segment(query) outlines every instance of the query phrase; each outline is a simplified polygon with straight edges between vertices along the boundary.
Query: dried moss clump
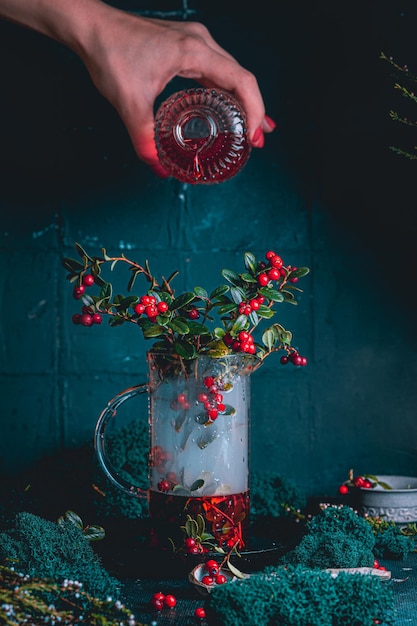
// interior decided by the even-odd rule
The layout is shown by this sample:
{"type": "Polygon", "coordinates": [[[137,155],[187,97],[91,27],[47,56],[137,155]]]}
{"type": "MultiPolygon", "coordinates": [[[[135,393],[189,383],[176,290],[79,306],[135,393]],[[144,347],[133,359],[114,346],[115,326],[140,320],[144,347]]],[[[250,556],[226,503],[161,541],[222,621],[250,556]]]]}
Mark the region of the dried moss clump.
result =
{"type": "Polygon", "coordinates": [[[329,573],[296,565],[290,565],[285,567],[269,568],[258,574],[254,574],[249,578],[214,588],[206,601],[206,610],[209,623],[216,623],[216,626],[272,626],[278,624],[289,626],[370,626],[376,623],[389,625],[393,623],[393,595],[391,583],[380,581],[377,577],[343,573],[334,578],[329,573]]]}
{"type": "Polygon", "coordinates": [[[0,562],[9,565],[13,565],[22,574],[61,581],[65,579],[77,580],[82,583],[85,590],[95,596],[104,597],[117,593],[120,588],[120,583],[108,574],[80,528],[70,521],[64,520],[60,523],[49,521],[27,512],[23,512],[16,515],[14,527],[0,534],[0,562]]]}
{"type": "Polygon", "coordinates": [[[299,563],[312,568],[333,568],[372,567],[374,562],[374,555],[375,537],[370,526],[364,519],[360,517],[349,506],[328,506],[315,516],[306,525],[306,534],[294,549],[282,558],[282,562],[291,563],[299,563]]]}

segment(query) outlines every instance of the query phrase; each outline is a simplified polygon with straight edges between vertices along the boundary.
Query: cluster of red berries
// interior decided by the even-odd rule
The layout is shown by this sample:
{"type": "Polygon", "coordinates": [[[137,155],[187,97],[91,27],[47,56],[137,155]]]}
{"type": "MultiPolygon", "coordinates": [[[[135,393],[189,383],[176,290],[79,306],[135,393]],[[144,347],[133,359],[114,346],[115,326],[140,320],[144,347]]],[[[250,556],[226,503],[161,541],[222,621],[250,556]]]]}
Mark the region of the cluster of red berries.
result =
{"type": "MultiPolygon", "coordinates": [[[[289,266],[285,268],[281,257],[271,250],[266,252],[265,256],[269,263],[268,264],[262,263],[261,266],[261,271],[257,277],[258,284],[261,286],[267,286],[270,281],[277,281],[287,276],[288,272],[296,270],[298,268],[289,266]]],[[[288,282],[295,283],[298,281],[298,277],[291,277],[288,282]]]]}
{"type": "Polygon", "coordinates": [[[339,486],[338,491],[340,495],[345,495],[350,492],[350,487],[362,488],[369,489],[373,489],[374,485],[371,480],[363,476],[356,476],[349,480],[339,486]]]}
{"type": "Polygon", "coordinates": [[[204,378],[203,384],[207,391],[201,392],[198,396],[198,401],[203,404],[207,416],[209,421],[212,422],[216,420],[219,414],[224,414],[226,410],[226,406],[223,402],[223,396],[220,392],[215,380],[211,375],[204,378]]]}
{"type": "Polygon", "coordinates": [[[257,296],[247,301],[243,301],[239,303],[238,310],[239,314],[249,316],[253,311],[257,311],[264,302],[266,298],[262,295],[257,295],[257,296]]]}
{"type": "Polygon", "coordinates": [[[287,363],[291,363],[296,366],[306,366],[307,364],[307,358],[303,356],[300,355],[297,350],[293,349],[292,349],[290,353],[282,356],[280,359],[281,364],[286,365],[287,363]]]}
{"type": "Polygon", "coordinates": [[[227,579],[225,575],[220,572],[220,566],[213,558],[205,563],[205,573],[201,580],[202,583],[209,586],[216,584],[220,585],[226,583],[227,579]]]}
{"type": "Polygon", "coordinates": [[[156,321],[156,317],[160,314],[163,314],[167,312],[169,308],[168,304],[164,301],[158,301],[154,296],[145,294],[141,296],[138,303],[134,306],[134,310],[137,315],[140,316],[144,314],[152,321],[156,321]]]}
{"type": "MultiPolygon", "coordinates": [[[[89,306],[83,305],[81,313],[77,313],[72,316],[72,322],[76,325],[91,326],[95,324],[102,324],[102,316],[98,313],[93,311],[95,310],[89,306]]],[[[73,287],[73,298],[79,300],[84,295],[86,287],[92,286],[95,281],[93,274],[85,274],[82,279],[82,283],[73,287]]]]}
{"type": "Polygon", "coordinates": [[[238,337],[234,338],[227,332],[223,339],[226,346],[231,347],[234,352],[244,352],[250,354],[256,354],[256,346],[253,337],[249,332],[245,331],[240,331],[238,337]]]}
{"type": "Polygon", "coordinates": [[[185,551],[190,554],[197,554],[206,553],[210,550],[205,546],[204,546],[198,541],[193,537],[187,537],[184,542],[185,551]]]}
{"type": "Polygon", "coordinates": [[[174,608],[177,603],[176,597],[172,594],[166,594],[166,595],[159,591],[154,593],[151,598],[151,603],[157,611],[161,611],[165,607],[170,608],[174,608]]]}

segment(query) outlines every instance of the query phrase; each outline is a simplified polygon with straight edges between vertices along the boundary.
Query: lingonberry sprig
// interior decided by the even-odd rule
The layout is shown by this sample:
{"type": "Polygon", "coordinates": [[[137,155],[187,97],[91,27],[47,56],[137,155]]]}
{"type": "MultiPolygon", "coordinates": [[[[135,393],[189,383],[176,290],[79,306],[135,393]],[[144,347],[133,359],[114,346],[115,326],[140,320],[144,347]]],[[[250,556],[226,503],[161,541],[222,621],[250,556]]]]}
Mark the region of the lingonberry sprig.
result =
{"type": "Polygon", "coordinates": [[[309,268],[285,265],[281,257],[272,250],[267,251],[264,260],[259,260],[250,252],[244,252],[244,269],[240,274],[224,268],[221,273],[226,282],[209,293],[203,287],[197,286],[191,291],[176,295],[170,283],[179,273],[174,271],[167,279],[158,280],[152,273],[147,261],[142,265],[123,256],[109,256],[104,248],[101,256],[90,256],[81,245],[75,242],[75,248],[81,260],[64,257],[63,264],[68,272],[67,278],[73,285],[73,298],[82,302],[81,311],[74,314],[72,318],[75,325],[91,326],[101,324],[104,315],[108,315],[110,326],[118,326],[127,322],[135,324],[141,328],[144,338],[155,340],[152,350],[189,360],[200,354],[208,354],[215,357],[240,352],[256,355],[259,364],[270,354],[279,350],[285,350],[280,363],[302,366],[307,364],[307,360],[291,345],[293,334],[278,323],[274,323],[263,331],[259,341],[255,341],[254,332],[262,321],[271,319],[275,314],[274,305],[284,302],[297,305],[296,292],[303,292],[295,283],[309,272],[309,268]],[[127,265],[131,274],[127,286],[128,295],[114,294],[113,284],[103,278],[102,271],[106,265],[112,272],[118,262],[127,265]],[[147,289],[136,295],[131,293],[138,276],[142,276],[148,284],[147,289]],[[91,293],[91,287],[99,288],[99,293],[91,293]]]}
{"type": "Polygon", "coordinates": [[[348,479],[341,484],[338,489],[339,494],[344,495],[348,494],[352,488],[356,488],[373,489],[378,485],[382,488],[386,490],[390,490],[393,488],[385,482],[380,480],[376,475],[367,474],[355,475],[353,469],[350,469],[348,475],[348,479]]]}

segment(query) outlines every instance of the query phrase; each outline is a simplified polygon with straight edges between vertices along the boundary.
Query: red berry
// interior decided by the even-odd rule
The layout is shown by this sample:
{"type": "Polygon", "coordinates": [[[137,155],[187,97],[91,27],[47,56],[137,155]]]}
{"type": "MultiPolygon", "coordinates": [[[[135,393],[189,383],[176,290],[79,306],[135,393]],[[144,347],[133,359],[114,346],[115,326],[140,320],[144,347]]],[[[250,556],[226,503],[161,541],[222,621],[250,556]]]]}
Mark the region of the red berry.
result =
{"type": "Polygon", "coordinates": [[[145,309],[145,305],[142,303],[138,303],[134,306],[134,310],[136,314],[140,315],[144,313],[145,309]]]}
{"type": "Polygon", "coordinates": [[[272,280],[279,280],[280,276],[281,276],[280,273],[279,269],[275,268],[271,268],[267,273],[268,278],[272,280]]]}
{"type": "Polygon", "coordinates": [[[83,277],[82,282],[84,286],[91,286],[94,284],[95,280],[93,275],[91,274],[85,274],[83,277]]]}
{"type": "Polygon", "coordinates": [[[93,322],[92,317],[90,314],[82,314],[80,319],[80,323],[85,326],[91,326],[93,322]]]}
{"type": "Polygon", "coordinates": [[[230,347],[232,343],[233,339],[229,333],[226,333],[223,338],[223,340],[226,346],[230,347]]]}
{"type": "Polygon", "coordinates": [[[198,319],[199,317],[199,310],[198,312],[197,308],[192,308],[188,313],[188,315],[189,319],[194,320],[198,319]]]}
{"type": "Polygon", "coordinates": [[[210,574],[217,573],[218,573],[219,569],[219,564],[213,559],[209,559],[205,564],[205,566],[207,570],[210,574]]]}
{"type": "Polygon", "coordinates": [[[212,576],[206,575],[202,577],[201,582],[206,585],[212,585],[214,581],[214,579],[212,576]]]}
{"type": "Polygon", "coordinates": [[[280,256],[276,255],[272,257],[269,260],[271,266],[278,269],[281,269],[283,265],[283,262],[280,256]]]}
{"type": "Polygon", "coordinates": [[[200,552],[200,548],[198,544],[194,544],[196,545],[191,546],[188,548],[188,552],[191,554],[199,554],[200,552]]]}
{"type": "Polygon", "coordinates": [[[270,280],[267,274],[265,273],[260,273],[257,278],[258,284],[260,284],[262,286],[266,286],[270,280]]]}
{"type": "Polygon", "coordinates": [[[250,305],[252,310],[255,311],[259,309],[261,305],[261,304],[258,299],[252,299],[249,301],[249,305],[250,305]]]}
{"type": "Polygon", "coordinates": [[[164,606],[164,600],[154,599],[151,601],[154,608],[158,611],[162,610],[164,606]]]}
{"type": "Polygon", "coordinates": [[[168,307],[169,308],[167,303],[163,301],[161,301],[157,303],[157,308],[159,313],[164,313],[168,311],[168,307]]]}
{"type": "Polygon", "coordinates": [[[361,476],[357,476],[356,478],[355,476],[353,483],[354,481],[354,486],[360,488],[364,486],[365,479],[361,476]]]}
{"type": "Polygon", "coordinates": [[[246,331],[240,331],[238,337],[240,342],[244,342],[249,340],[251,337],[250,333],[249,333],[246,331]]]}
{"type": "Polygon", "coordinates": [[[282,356],[281,356],[280,360],[281,364],[285,365],[286,364],[289,362],[289,358],[288,355],[284,355],[282,356]]]}
{"type": "Polygon", "coordinates": [[[156,306],[152,304],[150,304],[145,306],[145,313],[149,318],[153,318],[157,316],[158,312],[158,310],[156,306]]]}
{"type": "Polygon", "coordinates": [[[365,479],[363,484],[363,488],[367,489],[371,489],[373,487],[372,482],[366,479],[365,479]]]}
{"type": "Polygon", "coordinates": [[[162,600],[162,602],[163,602],[165,598],[165,594],[159,591],[160,592],[155,592],[152,596],[151,601],[156,600],[162,600]]]}
{"type": "Polygon", "coordinates": [[[79,325],[81,322],[81,314],[77,313],[72,316],[72,321],[75,325],[79,325]]]}
{"type": "Polygon", "coordinates": [[[217,419],[218,415],[219,412],[217,408],[212,408],[208,410],[207,413],[208,416],[211,421],[215,421],[217,419]]]}
{"type": "Polygon", "coordinates": [[[94,313],[92,317],[92,323],[95,324],[101,324],[102,322],[102,316],[98,313],[94,313]]]}
{"type": "Polygon", "coordinates": [[[85,289],[84,285],[78,285],[80,286],[75,286],[73,290],[73,297],[76,299],[80,299],[83,294],[84,294],[85,290],[85,289]]]}
{"type": "Polygon", "coordinates": [[[216,584],[223,584],[227,582],[227,577],[222,574],[218,574],[217,576],[216,574],[215,580],[216,584]]]}
{"type": "Polygon", "coordinates": [[[161,492],[165,492],[169,491],[170,486],[168,481],[166,480],[161,480],[158,484],[158,488],[161,492]]]}
{"type": "Polygon", "coordinates": [[[373,568],[378,569],[379,567],[379,561],[376,559],[375,559],[373,564],[373,568]]]}
{"type": "Polygon", "coordinates": [[[203,619],[206,617],[206,613],[204,608],[203,607],[200,607],[196,608],[194,613],[195,617],[199,619],[203,619]]]}
{"type": "Polygon", "coordinates": [[[164,603],[166,607],[173,608],[177,603],[177,601],[175,596],[171,594],[167,594],[165,597],[164,603]]]}
{"type": "Polygon", "coordinates": [[[185,541],[185,546],[189,548],[195,546],[196,544],[196,540],[192,537],[187,537],[185,541]]]}
{"type": "Polygon", "coordinates": [[[349,491],[349,489],[347,485],[343,484],[339,486],[338,491],[340,494],[344,495],[348,493],[349,491]]]}
{"type": "Polygon", "coordinates": [[[203,382],[205,387],[208,388],[212,387],[214,384],[214,378],[210,376],[206,376],[208,377],[205,377],[203,382]]]}
{"type": "Polygon", "coordinates": [[[268,260],[276,256],[275,252],[271,250],[270,250],[266,252],[265,257],[268,260]]]}

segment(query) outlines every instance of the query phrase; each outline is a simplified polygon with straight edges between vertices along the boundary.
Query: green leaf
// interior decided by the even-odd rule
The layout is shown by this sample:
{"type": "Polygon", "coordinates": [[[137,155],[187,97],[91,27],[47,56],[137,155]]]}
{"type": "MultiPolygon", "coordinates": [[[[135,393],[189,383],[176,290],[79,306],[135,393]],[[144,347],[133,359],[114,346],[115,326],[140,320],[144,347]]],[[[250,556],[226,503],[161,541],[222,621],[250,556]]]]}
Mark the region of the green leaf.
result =
{"type": "Polygon", "coordinates": [[[237,286],[241,286],[241,280],[238,274],[232,271],[227,269],[223,269],[221,273],[224,278],[230,283],[233,285],[237,286]]]}
{"type": "Polygon", "coordinates": [[[202,479],[197,479],[189,488],[189,489],[191,492],[195,491],[200,488],[204,485],[204,480],[202,479]]]}
{"type": "Polygon", "coordinates": [[[100,526],[96,525],[92,525],[87,527],[83,530],[83,534],[85,538],[86,538],[90,541],[95,541],[102,540],[105,536],[105,530],[100,526]]]}
{"type": "Polygon", "coordinates": [[[102,300],[107,298],[107,299],[111,298],[112,294],[112,287],[110,283],[105,282],[100,291],[99,298],[102,300]]]}
{"type": "Polygon", "coordinates": [[[230,290],[230,294],[233,301],[237,304],[241,303],[245,298],[245,292],[242,288],[232,287],[230,290]]]}
{"type": "Polygon", "coordinates": [[[277,302],[282,302],[284,299],[282,292],[280,292],[272,288],[268,287],[261,287],[263,288],[259,289],[259,293],[267,298],[272,301],[277,302]]]}
{"type": "Polygon", "coordinates": [[[219,306],[218,310],[218,314],[223,315],[235,310],[236,308],[236,304],[234,303],[230,303],[225,305],[219,306]]]}
{"type": "Polygon", "coordinates": [[[174,344],[174,351],[181,357],[188,360],[195,358],[197,354],[195,347],[191,344],[187,342],[183,341],[175,341],[174,344]]]}
{"type": "Polygon", "coordinates": [[[277,338],[277,333],[271,328],[269,328],[263,333],[262,338],[262,343],[269,349],[267,350],[271,350],[275,343],[277,338]]]}
{"type": "Polygon", "coordinates": [[[130,292],[133,287],[137,277],[142,272],[136,268],[132,268],[132,273],[128,283],[127,290],[130,292]]]}
{"type": "Polygon", "coordinates": [[[185,523],[185,528],[187,536],[194,537],[197,535],[198,529],[197,522],[189,516],[186,522],[185,523]]]}
{"type": "Polygon", "coordinates": [[[83,523],[80,517],[74,512],[68,509],[65,513],[65,519],[71,522],[80,529],[84,528],[83,527],[83,523]]]}
{"type": "Polygon", "coordinates": [[[123,317],[113,317],[109,320],[109,324],[111,327],[115,327],[123,325],[125,321],[123,317]]]}
{"type": "Polygon", "coordinates": [[[275,311],[263,305],[261,305],[261,306],[256,312],[260,318],[269,319],[271,318],[275,315],[275,311]]]}
{"type": "Polygon", "coordinates": [[[256,273],[256,259],[254,255],[250,252],[245,252],[244,255],[244,264],[246,268],[253,275],[257,274],[256,273]]]}
{"type": "Polygon", "coordinates": [[[152,325],[142,329],[144,337],[147,339],[160,336],[161,335],[165,333],[166,331],[164,327],[157,324],[152,324],[152,325]]]}
{"type": "Polygon", "coordinates": [[[232,327],[231,332],[234,334],[238,333],[239,331],[244,330],[248,327],[248,320],[246,316],[244,315],[239,315],[235,321],[232,327]]]}
{"type": "Polygon", "coordinates": [[[75,242],[74,246],[77,252],[82,259],[83,259],[84,265],[87,265],[89,260],[91,262],[93,261],[81,245],[76,242],[75,242]]]}
{"type": "Polygon", "coordinates": [[[70,272],[78,272],[84,269],[84,265],[82,264],[77,260],[67,257],[62,260],[62,265],[70,272]]]}
{"type": "Polygon", "coordinates": [[[311,270],[307,267],[300,267],[296,269],[291,271],[289,275],[290,278],[294,278],[295,277],[299,278],[304,276],[308,274],[310,271],[311,270]]]}
{"type": "Polygon", "coordinates": [[[297,304],[297,302],[293,293],[287,290],[282,290],[281,295],[282,293],[284,301],[293,304],[297,304]]]}
{"type": "Polygon", "coordinates": [[[219,298],[229,291],[229,286],[227,285],[221,285],[216,288],[211,292],[210,296],[210,300],[217,299],[219,298]]]}
{"type": "Polygon", "coordinates": [[[243,579],[245,578],[245,574],[244,574],[237,568],[231,564],[230,560],[227,561],[227,566],[231,573],[238,578],[243,579]]]}
{"type": "Polygon", "coordinates": [[[243,280],[246,282],[252,283],[256,283],[258,281],[253,276],[245,272],[240,275],[242,280],[243,280]]]}
{"type": "Polygon", "coordinates": [[[211,333],[209,329],[204,325],[200,323],[192,321],[188,321],[187,323],[188,327],[188,334],[195,335],[211,335],[211,333]]]}
{"type": "Polygon", "coordinates": [[[118,305],[118,309],[121,310],[126,310],[134,304],[136,304],[139,299],[138,296],[134,296],[123,297],[118,305]]]}
{"type": "Polygon", "coordinates": [[[208,295],[207,291],[204,288],[197,286],[195,288],[194,286],[194,291],[195,295],[202,299],[208,299],[208,295]]]}
{"type": "Polygon", "coordinates": [[[167,324],[168,327],[175,332],[179,334],[184,335],[189,333],[189,327],[188,322],[182,321],[184,318],[173,317],[167,324]]]}
{"type": "Polygon", "coordinates": [[[174,300],[171,306],[171,310],[173,310],[180,309],[184,307],[195,299],[195,294],[192,292],[184,292],[186,293],[182,294],[176,298],[174,300]]]}

